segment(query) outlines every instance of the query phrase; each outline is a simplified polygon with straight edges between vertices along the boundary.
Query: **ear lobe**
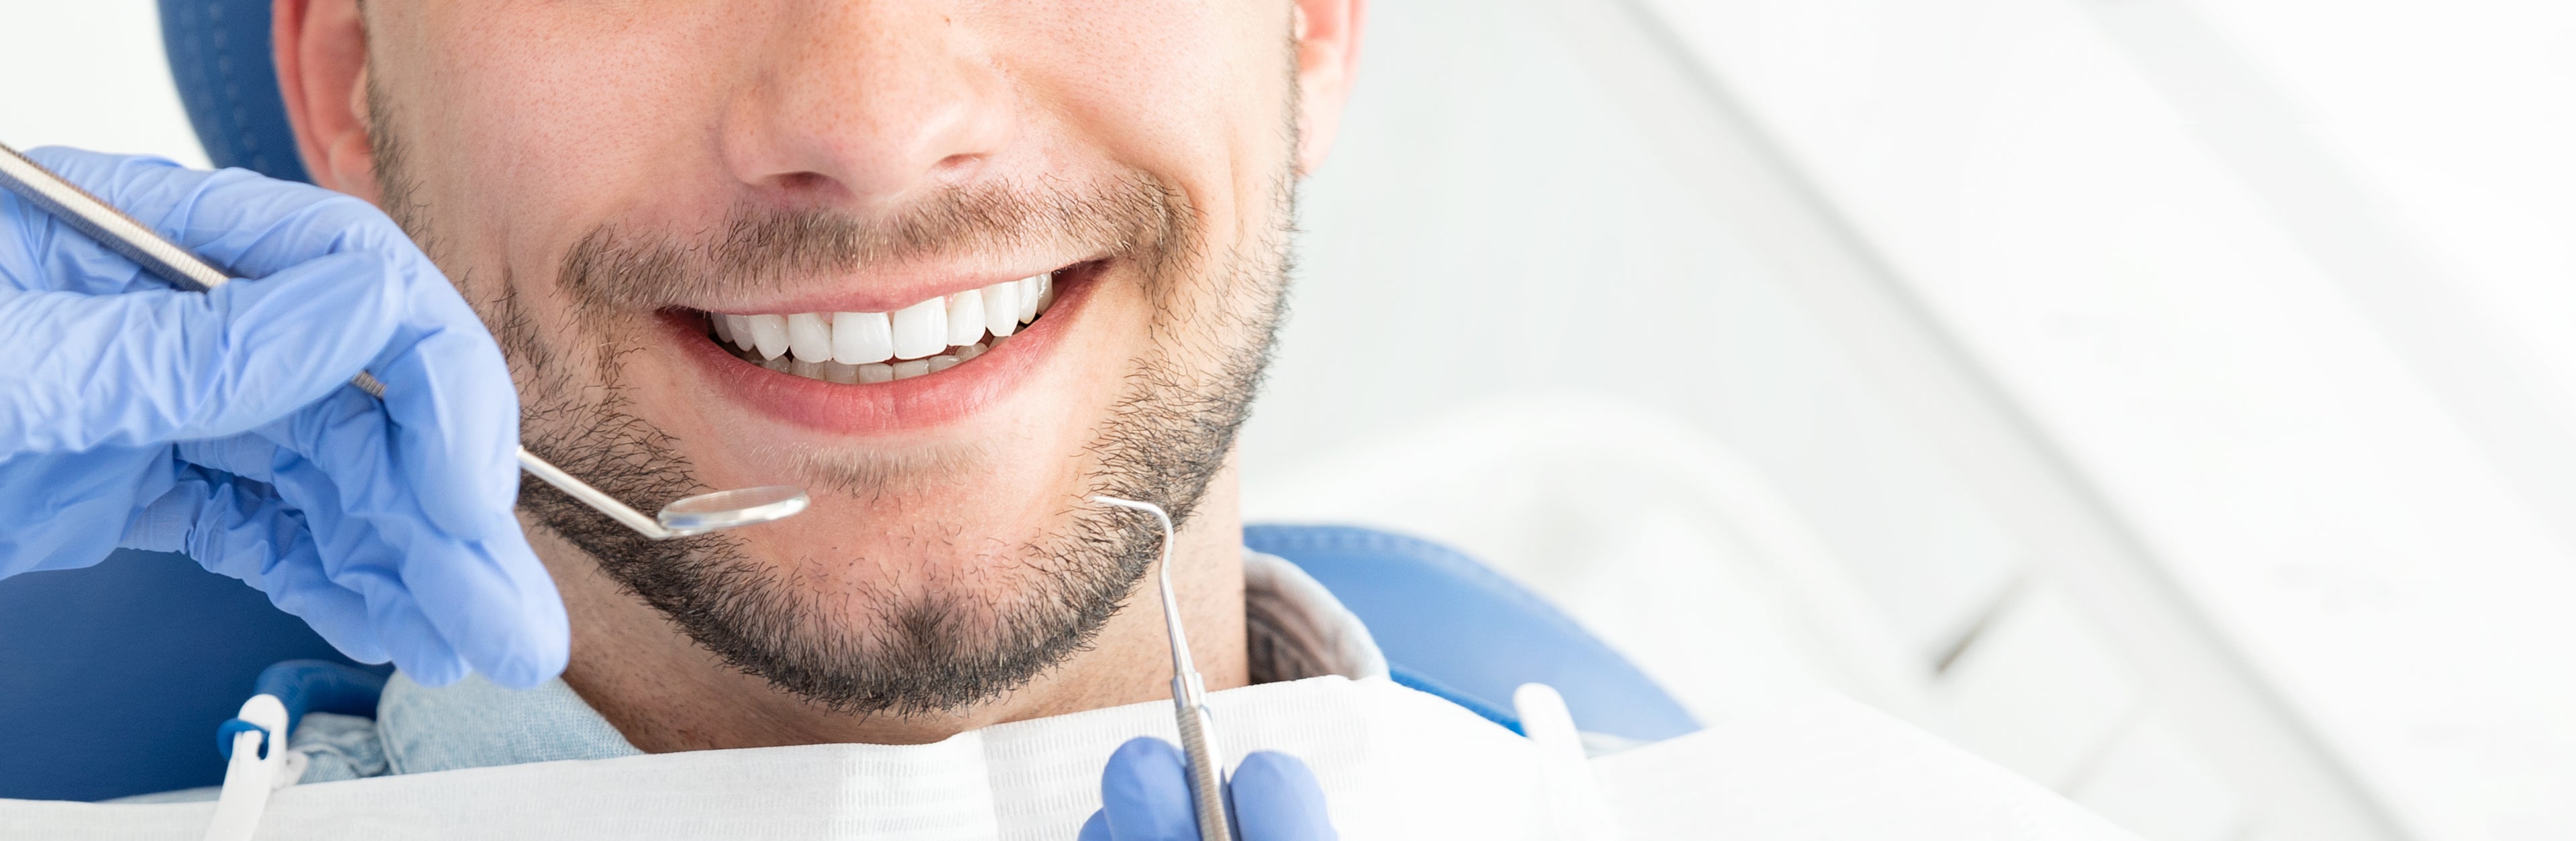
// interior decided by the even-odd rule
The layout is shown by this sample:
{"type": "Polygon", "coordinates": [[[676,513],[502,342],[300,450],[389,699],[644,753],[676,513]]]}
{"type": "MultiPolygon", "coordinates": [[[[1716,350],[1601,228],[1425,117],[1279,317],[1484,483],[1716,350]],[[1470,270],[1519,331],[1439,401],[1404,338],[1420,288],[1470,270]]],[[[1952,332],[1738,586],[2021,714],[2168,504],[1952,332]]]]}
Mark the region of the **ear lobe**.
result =
{"type": "Polygon", "coordinates": [[[356,0],[274,0],[272,46],[282,94],[307,171],[318,185],[372,201],[379,199],[366,103],[367,48],[365,27],[356,0]]]}
{"type": "Polygon", "coordinates": [[[1297,57],[1296,84],[1300,87],[1298,168],[1300,175],[1311,173],[1321,165],[1337,134],[1340,116],[1349,96],[1359,56],[1366,0],[1296,0],[1293,10],[1297,57]]]}

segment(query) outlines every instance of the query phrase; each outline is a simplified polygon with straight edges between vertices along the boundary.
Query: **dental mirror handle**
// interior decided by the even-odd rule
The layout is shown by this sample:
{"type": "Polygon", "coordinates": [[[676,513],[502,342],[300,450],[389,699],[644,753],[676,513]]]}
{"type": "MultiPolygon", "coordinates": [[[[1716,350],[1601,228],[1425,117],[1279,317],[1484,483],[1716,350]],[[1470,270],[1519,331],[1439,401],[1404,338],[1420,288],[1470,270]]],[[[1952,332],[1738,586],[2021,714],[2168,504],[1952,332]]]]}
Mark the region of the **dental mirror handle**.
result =
{"type": "Polygon", "coordinates": [[[515,455],[524,471],[544,481],[582,503],[651,539],[662,540],[685,536],[691,533],[667,528],[655,519],[644,515],[608,494],[593,487],[520,446],[515,455]]]}
{"type": "Polygon", "coordinates": [[[4,144],[0,144],[0,184],[98,243],[131,260],[156,275],[184,288],[207,291],[227,283],[230,278],[166,238],[4,144]]]}
{"type": "Polygon", "coordinates": [[[1171,580],[1170,556],[1175,530],[1169,514],[1158,504],[1105,496],[1091,496],[1093,502],[1148,514],[1158,523],[1161,539],[1157,563],[1160,594],[1173,666],[1171,689],[1185,763],[1185,775],[1191,794],[1201,841],[1233,841],[1231,825],[1227,816],[1222,753],[1216,741],[1212,716],[1207,706],[1203,680],[1193,662],[1171,580]]]}
{"type": "MultiPolygon", "coordinates": [[[[106,247],[181,288],[208,292],[229,282],[232,278],[157,232],[4,144],[0,144],[0,186],[6,188],[106,247]]],[[[516,456],[523,469],[603,514],[654,540],[667,539],[687,534],[666,527],[521,447],[516,456]]],[[[381,400],[385,387],[364,370],[352,379],[352,384],[381,400]]]]}
{"type": "Polygon", "coordinates": [[[1214,726],[1197,673],[1176,675],[1172,682],[1178,729],[1186,762],[1186,773],[1202,841],[1232,841],[1231,826],[1226,812],[1222,753],[1215,741],[1214,726]]]}

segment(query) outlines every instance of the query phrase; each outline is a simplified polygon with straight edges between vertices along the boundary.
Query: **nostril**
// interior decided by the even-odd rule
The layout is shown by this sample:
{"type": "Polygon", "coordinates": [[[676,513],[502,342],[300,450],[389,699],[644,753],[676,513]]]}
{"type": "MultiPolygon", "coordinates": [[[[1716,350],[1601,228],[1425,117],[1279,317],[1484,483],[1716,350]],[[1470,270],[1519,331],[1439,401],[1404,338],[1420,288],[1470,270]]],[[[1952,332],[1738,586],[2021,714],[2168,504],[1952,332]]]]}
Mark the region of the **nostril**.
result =
{"type": "Polygon", "coordinates": [[[981,165],[984,156],[976,154],[954,154],[941,159],[933,165],[932,172],[946,179],[959,179],[969,175],[981,165]]]}
{"type": "Polygon", "coordinates": [[[832,179],[820,173],[808,171],[783,173],[776,177],[776,184],[781,190],[790,194],[805,194],[829,188],[832,179]]]}

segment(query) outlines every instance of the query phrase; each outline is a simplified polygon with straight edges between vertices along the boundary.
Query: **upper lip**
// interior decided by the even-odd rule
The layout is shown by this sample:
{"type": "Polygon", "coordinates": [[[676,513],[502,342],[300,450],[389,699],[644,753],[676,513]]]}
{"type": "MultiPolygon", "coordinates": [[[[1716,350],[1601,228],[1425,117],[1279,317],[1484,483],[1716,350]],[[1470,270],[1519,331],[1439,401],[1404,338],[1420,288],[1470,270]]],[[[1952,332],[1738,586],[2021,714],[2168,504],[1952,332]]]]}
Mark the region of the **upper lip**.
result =
{"type": "Polygon", "coordinates": [[[786,290],[779,296],[715,301],[687,305],[700,311],[735,315],[790,314],[813,312],[893,312],[928,300],[1099,261],[1103,257],[1092,257],[1034,268],[1021,268],[1022,262],[1005,269],[945,267],[905,268],[870,272],[814,284],[798,284],[809,288],[786,290]]]}

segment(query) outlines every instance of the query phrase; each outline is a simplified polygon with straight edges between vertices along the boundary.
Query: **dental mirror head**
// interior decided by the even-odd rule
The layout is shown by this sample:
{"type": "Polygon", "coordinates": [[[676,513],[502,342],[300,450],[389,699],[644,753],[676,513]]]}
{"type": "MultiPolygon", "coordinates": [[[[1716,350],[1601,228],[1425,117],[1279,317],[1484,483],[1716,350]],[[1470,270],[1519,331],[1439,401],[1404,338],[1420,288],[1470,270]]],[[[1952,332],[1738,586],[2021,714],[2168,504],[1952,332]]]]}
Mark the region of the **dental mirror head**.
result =
{"type": "Polygon", "coordinates": [[[808,506],[809,498],[802,489],[788,486],[762,486],[758,487],[726,490],[682,498],[667,505],[657,515],[658,522],[667,529],[683,534],[694,534],[778,520],[802,512],[808,506]]]}
{"type": "Polygon", "coordinates": [[[517,452],[522,469],[649,539],[666,540],[778,520],[804,511],[810,501],[803,489],[786,486],[767,486],[719,491],[682,498],[666,506],[651,519],[608,494],[593,487],[523,448],[517,452]]]}

